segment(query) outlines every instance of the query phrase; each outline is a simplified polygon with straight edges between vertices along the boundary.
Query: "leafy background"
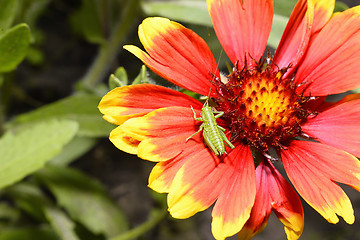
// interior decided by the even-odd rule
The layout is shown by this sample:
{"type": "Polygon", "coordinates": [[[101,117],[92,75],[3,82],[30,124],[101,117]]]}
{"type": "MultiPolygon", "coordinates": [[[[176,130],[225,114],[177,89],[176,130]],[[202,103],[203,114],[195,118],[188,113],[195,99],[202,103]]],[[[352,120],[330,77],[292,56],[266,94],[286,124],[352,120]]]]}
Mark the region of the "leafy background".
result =
{"type": "MultiPolygon", "coordinates": [[[[131,0],[0,0],[0,197],[0,240],[55,239],[74,240],[175,239],[213,240],[210,229],[211,209],[200,213],[187,220],[172,219],[166,212],[166,196],[154,193],[147,188],[147,178],[153,164],[122,152],[115,148],[107,138],[113,126],[102,119],[96,107],[102,96],[110,89],[118,86],[148,82],[169,85],[144,68],[134,56],[122,50],[122,45],[129,44],[140,46],[137,35],[137,26],[147,16],[165,16],[182,23],[202,36],[208,43],[217,58],[221,55],[221,48],[213,31],[204,0],[149,1],[131,0]]],[[[344,186],[353,203],[357,220],[351,227],[342,221],[336,225],[329,224],[305,203],[305,228],[302,239],[360,239],[360,195],[351,188],[344,186]]],[[[296,0],[275,0],[275,11],[274,24],[268,44],[272,50],[276,47],[296,0]]],[[[267,228],[254,239],[285,239],[282,223],[272,216],[267,228]]],[[[344,1],[336,3],[339,11],[360,3],[360,1],[344,1]]],[[[226,57],[222,54],[220,66],[225,69],[226,57]]]]}

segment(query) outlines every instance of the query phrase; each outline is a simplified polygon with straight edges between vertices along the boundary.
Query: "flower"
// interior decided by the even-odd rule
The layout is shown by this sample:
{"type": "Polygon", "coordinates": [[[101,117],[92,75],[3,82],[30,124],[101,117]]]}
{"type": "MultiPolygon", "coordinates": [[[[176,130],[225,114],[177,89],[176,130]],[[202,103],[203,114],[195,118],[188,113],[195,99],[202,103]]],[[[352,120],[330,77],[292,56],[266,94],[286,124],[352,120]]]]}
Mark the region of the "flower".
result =
{"type": "Polygon", "coordinates": [[[360,190],[360,164],[355,156],[360,157],[360,95],[350,95],[335,103],[324,102],[326,97],[360,87],[359,75],[360,71],[360,6],[349,9],[341,13],[333,14],[335,1],[323,0],[299,0],[294,9],[274,57],[263,58],[272,23],[273,11],[273,0],[207,0],[208,7],[218,39],[234,66],[233,71],[226,76],[219,73],[216,61],[205,42],[192,31],[177,23],[164,18],[154,17],[145,19],[139,27],[139,37],[146,51],[134,46],[123,47],[136,56],[158,75],[183,88],[209,97],[215,109],[224,113],[217,121],[235,148],[226,148],[226,153],[217,155],[205,144],[202,134],[196,134],[189,141],[185,140],[197,131],[203,122],[194,119],[193,109],[197,116],[201,114],[203,103],[175,90],[151,84],[145,84],[116,88],[103,97],[98,107],[106,120],[119,126],[111,132],[110,139],[117,148],[147,160],[157,162],[149,177],[149,187],[160,193],[168,193],[168,204],[171,215],[176,218],[187,218],[214,205],[212,212],[212,233],[216,239],[223,239],[237,233],[240,239],[249,239],[264,228],[272,210],[284,225],[288,239],[298,239],[303,231],[304,221],[302,206],[298,194],[330,223],[337,223],[339,215],[349,224],[354,223],[354,213],[349,199],[336,182],[343,183],[360,190]],[[274,166],[272,162],[282,162],[287,175],[294,187],[296,192],[274,166]]]}

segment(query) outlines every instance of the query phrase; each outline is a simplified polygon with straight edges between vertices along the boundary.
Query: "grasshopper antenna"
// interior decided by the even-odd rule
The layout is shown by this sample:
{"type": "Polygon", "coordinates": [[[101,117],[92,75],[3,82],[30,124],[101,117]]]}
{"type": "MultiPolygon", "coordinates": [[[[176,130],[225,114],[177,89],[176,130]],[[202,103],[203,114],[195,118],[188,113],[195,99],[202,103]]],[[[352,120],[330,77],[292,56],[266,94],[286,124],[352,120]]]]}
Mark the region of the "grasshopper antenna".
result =
{"type": "MultiPolygon", "coordinates": [[[[210,73],[212,74],[210,75],[212,75],[211,82],[208,94],[206,100],[204,104],[208,103],[208,99],[209,99],[211,93],[212,87],[214,80],[215,76],[216,78],[215,74],[210,73]]],[[[223,49],[221,49],[217,63],[217,68],[219,72],[220,75],[220,73],[219,66],[221,59],[223,51],[223,49]]]]}

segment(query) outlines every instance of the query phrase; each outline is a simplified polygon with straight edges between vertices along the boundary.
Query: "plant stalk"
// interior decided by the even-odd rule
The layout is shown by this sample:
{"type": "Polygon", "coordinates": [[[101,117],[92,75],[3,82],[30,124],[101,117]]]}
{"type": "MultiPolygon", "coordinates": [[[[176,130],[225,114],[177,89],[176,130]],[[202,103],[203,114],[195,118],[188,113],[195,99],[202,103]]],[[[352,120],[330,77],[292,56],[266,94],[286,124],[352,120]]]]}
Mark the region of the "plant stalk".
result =
{"type": "Polygon", "coordinates": [[[122,12],[121,17],[115,25],[114,29],[108,41],[102,45],[97,56],[92,64],[90,68],[81,81],[86,88],[94,88],[97,84],[103,80],[120,50],[124,40],[129,31],[133,26],[138,15],[140,7],[140,0],[128,0],[125,5],[122,12]]]}
{"type": "Polygon", "coordinates": [[[165,210],[156,210],[153,217],[139,226],[113,238],[109,239],[110,240],[128,240],[135,239],[141,236],[157,225],[167,216],[168,216],[168,212],[165,208],[165,210]]]}

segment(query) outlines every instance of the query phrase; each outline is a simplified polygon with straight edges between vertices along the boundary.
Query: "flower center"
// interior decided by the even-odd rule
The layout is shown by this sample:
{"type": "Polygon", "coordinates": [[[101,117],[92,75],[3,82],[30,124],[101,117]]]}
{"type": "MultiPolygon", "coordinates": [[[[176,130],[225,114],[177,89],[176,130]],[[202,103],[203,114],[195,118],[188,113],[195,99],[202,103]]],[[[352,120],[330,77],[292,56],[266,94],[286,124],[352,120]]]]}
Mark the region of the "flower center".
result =
{"type": "Polygon", "coordinates": [[[286,69],[275,71],[271,67],[266,67],[264,63],[253,69],[248,69],[247,66],[241,70],[236,66],[231,74],[227,76],[227,83],[218,81],[217,88],[219,95],[215,100],[218,106],[217,110],[225,112],[223,118],[228,125],[227,127],[231,132],[231,142],[241,141],[263,152],[267,151],[271,147],[280,148],[284,148],[288,141],[301,134],[301,125],[312,112],[304,106],[311,98],[296,94],[296,87],[291,80],[282,78],[286,69]]]}

